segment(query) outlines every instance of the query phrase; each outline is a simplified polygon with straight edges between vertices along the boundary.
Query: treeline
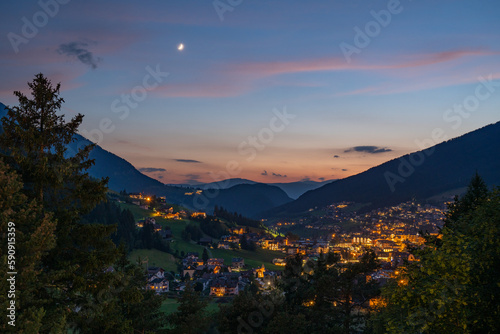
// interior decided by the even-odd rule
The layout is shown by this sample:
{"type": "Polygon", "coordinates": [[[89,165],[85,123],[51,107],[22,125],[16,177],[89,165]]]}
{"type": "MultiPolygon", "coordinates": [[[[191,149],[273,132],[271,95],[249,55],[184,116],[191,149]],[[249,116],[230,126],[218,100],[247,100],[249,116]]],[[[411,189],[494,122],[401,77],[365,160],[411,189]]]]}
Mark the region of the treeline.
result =
{"type": "Polygon", "coordinates": [[[192,240],[197,242],[203,237],[203,233],[200,228],[196,225],[192,224],[190,224],[185,227],[185,229],[181,232],[181,236],[183,240],[188,241],[192,240]]]}
{"type": "Polygon", "coordinates": [[[216,205],[214,208],[214,216],[217,217],[222,218],[232,223],[234,223],[241,226],[247,226],[257,228],[263,228],[263,226],[261,222],[247,218],[236,212],[230,212],[224,208],[216,205]]]}
{"type": "Polygon", "coordinates": [[[213,216],[208,215],[205,217],[198,217],[192,218],[192,220],[200,222],[200,227],[203,232],[207,235],[213,238],[218,239],[223,236],[229,234],[223,223],[217,218],[213,216]]]}
{"type": "Polygon", "coordinates": [[[227,230],[225,229],[223,225],[220,221],[213,217],[208,216],[205,218],[194,218],[193,220],[200,222],[199,226],[194,224],[190,224],[185,227],[180,236],[186,241],[192,240],[198,242],[203,236],[205,234],[213,238],[218,239],[223,236],[227,234],[227,230]]]}
{"type": "Polygon", "coordinates": [[[162,240],[162,237],[155,231],[152,224],[144,224],[143,228],[138,230],[135,224],[135,220],[131,211],[127,209],[123,210],[117,204],[110,200],[107,200],[100,203],[88,214],[82,218],[82,223],[87,223],[108,225],[112,225],[116,228],[115,232],[111,234],[111,238],[117,246],[123,245],[128,252],[134,249],[157,249],[166,252],[170,252],[170,244],[162,240]]]}
{"type": "Polygon", "coordinates": [[[109,200],[100,203],[89,213],[82,218],[82,223],[87,224],[115,225],[116,231],[112,233],[111,238],[116,245],[125,244],[127,251],[129,251],[136,247],[136,243],[138,240],[138,235],[134,217],[130,210],[123,210],[113,202],[109,200]]]}

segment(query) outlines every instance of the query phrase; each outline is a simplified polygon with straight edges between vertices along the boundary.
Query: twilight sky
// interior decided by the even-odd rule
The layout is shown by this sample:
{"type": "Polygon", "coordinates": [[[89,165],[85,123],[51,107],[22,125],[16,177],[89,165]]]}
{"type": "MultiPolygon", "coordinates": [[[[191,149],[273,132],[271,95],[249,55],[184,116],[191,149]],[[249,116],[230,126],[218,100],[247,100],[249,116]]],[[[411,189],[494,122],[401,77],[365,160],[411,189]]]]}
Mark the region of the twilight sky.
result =
{"type": "Polygon", "coordinates": [[[341,0],[205,0],[130,1],[24,0],[1,2],[0,85],[0,102],[15,106],[14,90],[26,91],[27,84],[39,71],[62,85],[63,113],[70,117],[78,112],[86,115],[80,132],[106,149],[124,158],[146,174],[166,183],[203,181],[208,182],[228,177],[242,177],[264,182],[290,182],[304,179],[319,180],[347,177],[399,156],[468,132],[500,120],[500,2],[496,0],[397,0],[381,1],[341,0]]]}

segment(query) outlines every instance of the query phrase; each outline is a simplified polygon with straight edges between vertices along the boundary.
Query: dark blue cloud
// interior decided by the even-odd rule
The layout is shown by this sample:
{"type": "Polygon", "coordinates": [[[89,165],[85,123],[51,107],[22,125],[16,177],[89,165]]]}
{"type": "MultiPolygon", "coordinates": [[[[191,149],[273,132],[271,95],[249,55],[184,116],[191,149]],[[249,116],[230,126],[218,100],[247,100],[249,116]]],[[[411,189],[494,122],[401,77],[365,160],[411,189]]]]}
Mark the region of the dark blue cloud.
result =
{"type": "Polygon", "coordinates": [[[95,57],[87,48],[89,43],[83,42],[71,42],[66,44],[61,44],[57,50],[58,53],[69,56],[73,56],[77,58],[82,63],[89,66],[93,69],[97,68],[97,65],[100,59],[95,57]]]}
{"type": "Polygon", "coordinates": [[[375,146],[355,146],[344,151],[345,153],[354,152],[359,152],[373,154],[377,154],[381,153],[390,152],[392,151],[392,149],[379,147],[375,146]]]}

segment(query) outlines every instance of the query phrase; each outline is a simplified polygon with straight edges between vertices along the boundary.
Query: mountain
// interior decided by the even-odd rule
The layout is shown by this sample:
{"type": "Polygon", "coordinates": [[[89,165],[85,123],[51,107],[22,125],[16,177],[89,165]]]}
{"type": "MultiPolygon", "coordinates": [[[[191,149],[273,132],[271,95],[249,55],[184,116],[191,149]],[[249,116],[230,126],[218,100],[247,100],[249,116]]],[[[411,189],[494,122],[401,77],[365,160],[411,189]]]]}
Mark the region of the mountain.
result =
{"type": "MultiPolygon", "coordinates": [[[[92,177],[98,178],[109,177],[108,187],[116,191],[126,190],[128,192],[144,192],[150,194],[165,196],[171,200],[180,201],[183,197],[185,190],[179,187],[166,186],[162,183],[139,172],[134,166],[124,159],[96,145],[88,157],[95,160],[95,165],[90,168],[89,173],[92,177]]],[[[76,140],[67,147],[70,154],[76,151],[77,147],[91,144],[91,142],[82,136],[78,134],[74,136],[76,140]]]]}
{"type": "MultiPolygon", "coordinates": [[[[139,172],[134,166],[124,159],[96,145],[89,157],[95,160],[95,165],[90,168],[89,175],[96,178],[109,177],[109,188],[116,191],[127,190],[127,192],[140,192],[162,196],[166,196],[167,202],[182,205],[192,209],[199,209],[191,196],[188,189],[177,186],[166,185],[139,172]]],[[[231,211],[236,211],[246,216],[253,217],[259,212],[284,204],[292,200],[280,188],[261,184],[250,185],[238,184],[239,180],[232,180],[233,186],[228,189],[221,189],[216,197],[206,196],[211,199],[203,208],[209,212],[213,209],[214,205],[220,205],[231,211]]],[[[76,154],[78,148],[92,143],[82,136],[77,134],[74,142],[68,145],[68,155],[76,154]]],[[[0,119],[6,114],[5,106],[0,103],[0,119]]]]}
{"type": "MultiPolygon", "coordinates": [[[[310,190],[317,189],[323,185],[335,181],[333,180],[320,182],[305,180],[301,181],[286,183],[260,183],[278,187],[282,189],[289,197],[293,199],[297,199],[301,195],[310,190]]],[[[233,178],[217,182],[207,183],[185,184],[178,184],[175,186],[189,187],[193,187],[203,189],[227,189],[232,187],[236,185],[247,184],[257,184],[259,183],[251,180],[239,178],[233,178]]]]}
{"type": "Polygon", "coordinates": [[[206,183],[201,182],[186,184],[172,184],[173,186],[192,187],[202,189],[227,189],[237,185],[244,184],[254,184],[259,183],[251,180],[239,178],[230,178],[232,179],[228,179],[216,182],[206,183]]]}
{"type": "Polygon", "coordinates": [[[327,184],[318,189],[306,192],[296,200],[266,212],[265,216],[272,217],[291,216],[308,210],[312,208],[325,206],[335,202],[348,201],[366,204],[365,210],[397,204],[414,198],[424,201],[432,197],[442,199],[444,193],[456,193],[468,185],[470,180],[477,171],[489,186],[500,185],[500,121],[454,139],[439,144],[425,150],[406,155],[372,168],[362,173],[327,184]]]}
{"type": "MultiPolygon", "coordinates": [[[[135,167],[124,159],[96,145],[90,154],[90,158],[95,160],[95,165],[91,167],[88,172],[91,177],[98,178],[109,177],[108,187],[113,190],[117,191],[126,190],[129,192],[144,192],[150,194],[165,196],[172,202],[179,203],[183,201],[185,190],[179,187],[174,187],[168,186],[139,172],[135,167]]],[[[91,142],[79,134],[75,134],[75,141],[68,145],[68,149],[67,153],[71,155],[76,153],[78,147],[84,146],[90,144],[91,142]]],[[[7,112],[4,105],[0,102],[0,119],[4,117],[7,112]]]]}
{"type": "Polygon", "coordinates": [[[336,181],[337,180],[329,180],[327,181],[318,182],[314,181],[301,181],[286,183],[269,183],[269,185],[273,185],[278,187],[285,191],[290,198],[296,199],[300,197],[300,196],[308,191],[316,189],[326,184],[336,181]]]}
{"type": "Polygon", "coordinates": [[[260,218],[260,213],[268,210],[274,207],[288,203],[292,201],[283,190],[276,186],[272,186],[265,184],[258,183],[254,184],[239,184],[227,189],[212,190],[205,190],[198,198],[194,197],[192,207],[199,206],[196,204],[202,204],[201,210],[211,212],[215,205],[223,207],[231,212],[236,212],[240,213],[244,216],[251,218],[260,218]]]}

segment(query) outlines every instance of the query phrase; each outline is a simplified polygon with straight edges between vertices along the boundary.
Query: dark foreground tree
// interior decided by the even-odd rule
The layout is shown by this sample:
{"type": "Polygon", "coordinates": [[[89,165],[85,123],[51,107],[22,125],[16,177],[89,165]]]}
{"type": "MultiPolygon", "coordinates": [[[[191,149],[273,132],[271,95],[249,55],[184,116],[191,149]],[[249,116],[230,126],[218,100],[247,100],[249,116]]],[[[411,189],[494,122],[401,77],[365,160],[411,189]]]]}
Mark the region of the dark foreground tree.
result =
{"type": "Polygon", "coordinates": [[[88,333],[95,332],[87,325],[106,314],[108,329],[99,329],[101,333],[132,332],[130,320],[125,318],[122,306],[108,302],[103,296],[114,296],[126,282],[123,278],[124,272],[109,269],[119,260],[120,252],[115,246],[110,236],[116,230],[115,226],[82,223],[82,217],[105,199],[107,188],[107,179],[96,180],[89,177],[87,171],[95,162],[87,157],[94,145],[79,147],[77,152],[69,152],[67,146],[75,140],[75,134],[84,117],[79,114],[66,123],[64,115],[57,115],[64,100],[59,96],[60,85],[53,86],[42,74],[38,74],[29,85],[31,97],[19,92],[13,93],[19,98],[19,105],[8,109],[7,116],[2,119],[4,133],[0,134],[0,153],[5,162],[19,175],[24,185],[19,195],[12,186],[6,191],[5,198],[24,195],[26,199],[17,199],[27,205],[12,210],[28,217],[21,222],[22,218],[18,218],[20,225],[19,240],[24,241],[26,231],[35,232],[45,225],[46,241],[36,247],[27,245],[25,250],[19,250],[20,254],[28,250],[32,252],[32,261],[19,261],[18,274],[20,278],[30,275],[37,281],[27,288],[28,294],[21,301],[22,312],[28,312],[31,301],[34,305],[29,324],[38,333],[65,333],[71,327],[75,332],[88,333]]]}
{"type": "MultiPolygon", "coordinates": [[[[303,258],[299,255],[288,260],[280,284],[286,301],[278,303],[272,303],[273,311],[260,312],[266,313],[260,326],[255,326],[252,330],[256,333],[301,333],[305,332],[318,333],[360,333],[366,329],[370,313],[369,300],[379,294],[378,284],[365,278],[378,268],[379,264],[374,253],[368,249],[357,263],[341,263],[339,255],[331,253],[321,255],[317,261],[309,261],[303,265],[303,258]]],[[[242,312],[243,318],[247,316],[252,322],[251,309],[246,308],[246,313],[242,312]]],[[[259,310],[258,303],[254,303],[253,307],[259,310]]]]}
{"type": "MultiPolygon", "coordinates": [[[[18,176],[3,163],[0,158],[0,234],[2,238],[2,244],[0,250],[0,257],[2,265],[0,269],[0,305],[3,320],[0,325],[0,333],[38,333],[42,327],[42,324],[45,320],[47,308],[50,304],[50,300],[40,298],[45,288],[50,282],[47,273],[43,271],[41,259],[55,246],[55,230],[56,222],[50,214],[45,214],[40,206],[34,200],[30,201],[21,191],[22,185],[18,176]],[[19,274],[8,274],[8,272],[16,272],[19,274]],[[15,302],[12,308],[11,301],[15,302]]],[[[63,330],[64,322],[62,318],[59,323],[53,323],[54,330],[63,330]]]]}
{"type": "Polygon", "coordinates": [[[191,284],[188,284],[185,289],[182,296],[179,301],[179,306],[176,312],[172,313],[166,318],[169,325],[169,329],[168,333],[177,334],[201,334],[206,332],[211,326],[211,318],[206,309],[207,302],[200,299],[200,294],[196,292],[191,284]]]}
{"type": "Polygon", "coordinates": [[[471,183],[466,194],[452,204],[444,227],[439,238],[440,243],[430,242],[422,249],[415,252],[421,261],[409,265],[402,271],[402,275],[384,290],[383,295],[387,302],[387,306],[378,318],[380,324],[386,324],[386,328],[381,331],[392,333],[498,333],[500,329],[500,286],[498,277],[500,277],[500,194],[498,190],[488,192],[481,179],[476,176],[471,183]]]}

